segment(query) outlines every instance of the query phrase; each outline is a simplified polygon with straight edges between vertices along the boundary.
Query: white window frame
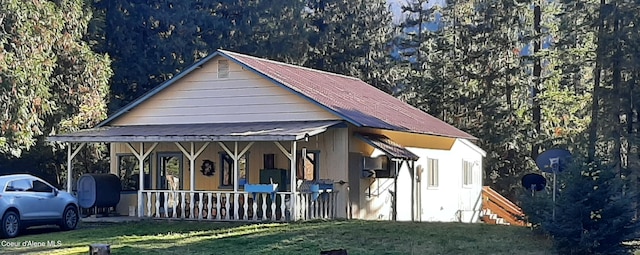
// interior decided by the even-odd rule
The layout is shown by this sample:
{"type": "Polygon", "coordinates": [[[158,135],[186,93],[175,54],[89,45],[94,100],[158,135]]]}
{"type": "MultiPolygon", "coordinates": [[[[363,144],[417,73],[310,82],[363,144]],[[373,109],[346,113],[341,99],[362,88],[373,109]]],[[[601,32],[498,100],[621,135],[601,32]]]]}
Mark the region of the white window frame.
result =
{"type": "Polygon", "coordinates": [[[474,181],[474,163],[471,161],[462,159],[462,186],[466,188],[470,188],[473,187],[474,181]]]}
{"type": "Polygon", "coordinates": [[[427,188],[430,189],[435,189],[439,188],[439,160],[436,158],[427,158],[427,188]]]}

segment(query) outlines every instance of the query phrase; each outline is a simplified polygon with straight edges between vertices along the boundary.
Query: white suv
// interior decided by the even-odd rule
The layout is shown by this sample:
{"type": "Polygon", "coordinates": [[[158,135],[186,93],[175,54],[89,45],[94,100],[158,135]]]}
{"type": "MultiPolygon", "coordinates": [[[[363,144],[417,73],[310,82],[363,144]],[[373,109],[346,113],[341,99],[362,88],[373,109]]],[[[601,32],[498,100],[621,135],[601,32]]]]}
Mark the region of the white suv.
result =
{"type": "Polygon", "coordinates": [[[66,192],[61,191],[39,178],[28,174],[15,174],[11,175],[0,176],[0,215],[2,215],[0,229],[0,236],[4,238],[11,238],[17,236],[21,230],[30,226],[55,224],[60,226],[61,229],[66,230],[75,229],[79,219],[77,199],[72,195],[66,192]]]}

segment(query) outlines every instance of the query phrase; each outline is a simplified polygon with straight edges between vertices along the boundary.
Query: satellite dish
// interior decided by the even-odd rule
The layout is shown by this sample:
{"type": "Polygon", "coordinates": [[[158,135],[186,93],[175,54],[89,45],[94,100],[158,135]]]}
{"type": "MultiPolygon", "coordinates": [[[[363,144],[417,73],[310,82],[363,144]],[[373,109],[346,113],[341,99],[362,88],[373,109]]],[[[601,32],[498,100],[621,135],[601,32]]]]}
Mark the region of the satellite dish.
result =
{"type": "Polygon", "coordinates": [[[546,178],[539,174],[531,173],[524,175],[522,179],[522,186],[528,190],[532,189],[535,191],[539,191],[543,190],[546,185],[546,178]]]}
{"type": "Polygon", "coordinates": [[[539,155],[536,159],[536,163],[540,170],[544,172],[552,173],[556,173],[564,171],[571,160],[571,154],[568,150],[564,149],[552,149],[545,151],[539,155]]]}

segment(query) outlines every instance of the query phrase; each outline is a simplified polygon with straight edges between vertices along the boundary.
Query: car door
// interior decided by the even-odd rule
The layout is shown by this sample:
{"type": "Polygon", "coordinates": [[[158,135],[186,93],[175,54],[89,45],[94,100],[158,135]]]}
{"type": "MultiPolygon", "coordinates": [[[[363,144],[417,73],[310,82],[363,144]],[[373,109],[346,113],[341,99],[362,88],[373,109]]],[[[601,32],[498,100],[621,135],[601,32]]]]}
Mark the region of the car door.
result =
{"type": "Polygon", "coordinates": [[[38,202],[38,207],[39,211],[37,213],[38,217],[44,219],[57,218],[61,218],[64,208],[64,203],[61,197],[56,194],[53,187],[41,180],[37,179],[32,179],[32,187],[31,191],[33,196],[37,198],[38,202]]]}
{"type": "Polygon", "coordinates": [[[16,179],[9,182],[5,190],[7,195],[11,197],[12,202],[19,211],[21,216],[21,220],[30,220],[37,219],[39,214],[42,210],[42,207],[38,198],[31,190],[32,188],[32,181],[27,178],[23,178],[19,179],[16,179]]]}

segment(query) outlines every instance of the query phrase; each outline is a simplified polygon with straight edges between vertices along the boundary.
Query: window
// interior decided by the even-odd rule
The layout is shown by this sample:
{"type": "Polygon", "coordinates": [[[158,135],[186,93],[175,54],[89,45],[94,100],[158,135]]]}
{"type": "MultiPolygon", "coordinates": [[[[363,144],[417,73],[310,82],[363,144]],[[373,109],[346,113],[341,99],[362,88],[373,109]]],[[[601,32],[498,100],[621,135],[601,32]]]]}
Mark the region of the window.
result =
{"type": "Polygon", "coordinates": [[[16,192],[27,191],[31,189],[32,187],[32,183],[30,180],[26,179],[20,179],[18,180],[10,181],[6,188],[6,191],[16,192]]]}
{"type": "Polygon", "coordinates": [[[228,60],[218,60],[218,78],[228,78],[229,76],[229,64],[228,60]]]}
{"type": "MultiPolygon", "coordinates": [[[[233,173],[234,167],[234,161],[231,156],[224,152],[220,152],[220,164],[221,178],[221,182],[220,186],[227,187],[233,187],[234,183],[233,173]]],[[[238,159],[239,168],[238,171],[238,175],[239,187],[244,187],[244,185],[247,181],[248,176],[249,162],[248,160],[249,156],[249,152],[246,152],[243,156],[238,159]]]]}
{"type": "Polygon", "coordinates": [[[439,183],[439,176],[438,171],[439,173],[438,159],[427,159],[427,168],[428,166],[427,172],[428,170],[427,179],[427,187],[432,188],[434,188],[438,187],[439,183]]]}
{"type": "MultiPolygon", "coordinates": [[[[139,189],[139,163],[137,158],[132,154],[121,154],[117,156],[118,160],[118,173],[121,181],[122,191],[133,191],[139,189]]],[[[151,182],[149,168],[150,170],[149,159],[150,158],[146,158],[144,162],[144,171],[143,175],[144,181],[144,189],[151,189],[151,182]]]]}
{"type": "Polygon", "coordinates": [[[38,192],[46,193],[50,193],[54,191],[53,190],[52,187],[41,181],[37,180],[33,180],[32,184],[32,188],[31,191],[38,192]]]}
{"type": "Polygon", "coordinates": [[[317,180],[319,176],[318,177],[319,166],[318,162],[319,156],[319,151],[308,151],[304,150],[300,151],[298,151],[296,159],[297,163],[297,172],[296,170],[297,179],[304,180],[317,180]],[[304,158],[302,155],[304,151],[306,151],[304,158]]]}
{"type": "Polygon", "coordinates": [[[473,163],[469,161],[463,160],[463,186],[469,186],[473,184],[473,163]]]}

